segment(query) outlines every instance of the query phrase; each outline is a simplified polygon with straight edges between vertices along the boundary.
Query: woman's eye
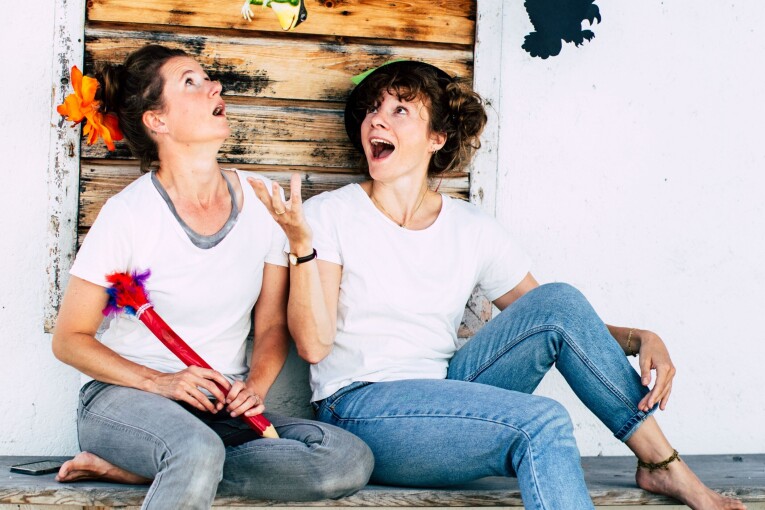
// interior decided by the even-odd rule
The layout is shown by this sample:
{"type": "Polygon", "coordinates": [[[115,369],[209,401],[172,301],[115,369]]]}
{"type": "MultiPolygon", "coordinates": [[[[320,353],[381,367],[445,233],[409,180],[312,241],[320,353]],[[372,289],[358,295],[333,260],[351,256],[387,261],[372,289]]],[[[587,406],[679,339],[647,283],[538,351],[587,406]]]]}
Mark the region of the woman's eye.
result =
{"type": "Polygon", "coordinates": [[[405,107],[401,106],[398,106],[395,110],[396,113],[400,114],[404,114],[408,112],[408,111],[405,107]]]}
{"type": "Polygon", "coordinates": [[[187,78],[185,82],[186,85],[193,85],[193,83],[194,83],[192,78],[187,78]]]}
{"type": "Polygon", "coordinates": [[[367,114],[376,113],[378,108],[376,106],[372,106],[367,108],[367,114]]]}

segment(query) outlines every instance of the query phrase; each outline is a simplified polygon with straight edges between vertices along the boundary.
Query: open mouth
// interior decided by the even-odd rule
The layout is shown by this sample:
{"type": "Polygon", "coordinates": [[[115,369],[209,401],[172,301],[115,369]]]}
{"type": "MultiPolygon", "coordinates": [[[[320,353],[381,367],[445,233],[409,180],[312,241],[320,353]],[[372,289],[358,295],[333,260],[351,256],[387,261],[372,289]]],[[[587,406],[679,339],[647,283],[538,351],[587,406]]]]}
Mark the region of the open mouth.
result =
{"type": "Polygon", "coordinates": [[[213,111],[213,116],[225,116],[225,104],[219,104],[213,111]]]}
{"type": "Polygon", "coordinates": [[[395,146],[389,141],[378,138],[374,138],[370,140],[371,145],[372,157],[375,159],[381,159],[387,157],[395,151],[395,146]]]}

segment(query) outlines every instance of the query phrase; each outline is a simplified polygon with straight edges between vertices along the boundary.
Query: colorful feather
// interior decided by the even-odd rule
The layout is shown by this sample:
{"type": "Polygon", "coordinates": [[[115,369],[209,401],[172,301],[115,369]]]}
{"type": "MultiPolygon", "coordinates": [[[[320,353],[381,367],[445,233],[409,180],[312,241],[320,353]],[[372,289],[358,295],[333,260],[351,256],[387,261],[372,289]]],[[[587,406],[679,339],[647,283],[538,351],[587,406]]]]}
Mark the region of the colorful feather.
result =
{"type": "Polygon", "coordinates": [[[116,272],[106,276],[106,279],[112,286],[106,290],[109,298],[106,306],[102,312],[105,316],[112,314],[116,315],[122,311],[130,315],[135,315],[137,310],[143,305],[150,302],[149,300],[148,293],[145,288],[145,283],[151,274],[151,271],[147,269],[144,273],[137,270],[130,274],[116,272]]]}

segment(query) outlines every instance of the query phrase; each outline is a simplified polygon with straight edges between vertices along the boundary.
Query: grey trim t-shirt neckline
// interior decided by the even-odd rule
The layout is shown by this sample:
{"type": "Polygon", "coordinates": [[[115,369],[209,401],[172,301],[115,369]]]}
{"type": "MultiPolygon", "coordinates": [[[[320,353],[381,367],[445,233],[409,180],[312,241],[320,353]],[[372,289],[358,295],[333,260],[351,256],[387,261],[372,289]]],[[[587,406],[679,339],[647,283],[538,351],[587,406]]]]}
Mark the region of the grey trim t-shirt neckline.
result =
{"type": "Polygon", "coordinates": [[[209,249],[214,247],[221,242],[232,229],[236,223],[239,214],[239,210],[236,203],[235,193],[231,184],[227,178],[223,176],[230,194],[232,207],[231,212],[226,222],[219,231],[211,235],[203,235],[199,234],[190,228],[181,218],[178,214],[176,209],[169,196],[157,177],[155,171],[151,171],[151,177],[152,183],[168,206],[171,212],[191,241],[195,246],[201,249],[209,249]]]}

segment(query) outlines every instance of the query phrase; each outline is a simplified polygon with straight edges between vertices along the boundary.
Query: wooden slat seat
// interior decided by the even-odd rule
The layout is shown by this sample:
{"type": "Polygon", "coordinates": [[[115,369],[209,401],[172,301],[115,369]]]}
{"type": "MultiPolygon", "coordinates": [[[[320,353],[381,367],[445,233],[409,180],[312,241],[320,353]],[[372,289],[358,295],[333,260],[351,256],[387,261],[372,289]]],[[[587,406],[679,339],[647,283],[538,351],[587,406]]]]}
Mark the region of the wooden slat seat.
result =
{"type": "MultiPolygon", "coordinates": [[[[493,477],[462,485],[437,489],[421,488],[407,488],[371,485],[354,495],[340,500],[328,500],[313,502],[283,502],[256,500],[225,496],[216,498],[214,508],[308,507],[522,507],[517,480],[493,477]]],[[[44,509],[48,505],[78,507],[90,510],[94,508],[139,507],[146,492],[146,486],[121,485],[97,482],[85,482],[62,484],[56,482],[53,475],[32,476],[9,473],[10,464],[41,459],[44,457],[6,457],[0,457],[0,504],[14,504],[33,505],[29,510],[44,509]]],[[[752,508],[752,504],[765,504],[765,454],[753,455],[692,455],[683,457],[705,483],[719,492],[740,498],[752,508]]],[[[591,497],[596,505],[638,506],[678,504],[673,499],[648,493],[636,487],[634,483],[635,462],[633,457],[584,457],[583,465],[591,497]]]]}

